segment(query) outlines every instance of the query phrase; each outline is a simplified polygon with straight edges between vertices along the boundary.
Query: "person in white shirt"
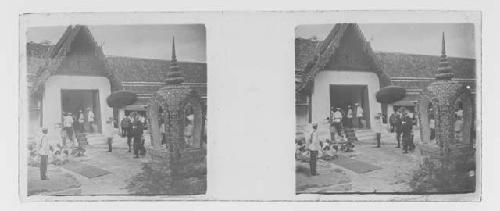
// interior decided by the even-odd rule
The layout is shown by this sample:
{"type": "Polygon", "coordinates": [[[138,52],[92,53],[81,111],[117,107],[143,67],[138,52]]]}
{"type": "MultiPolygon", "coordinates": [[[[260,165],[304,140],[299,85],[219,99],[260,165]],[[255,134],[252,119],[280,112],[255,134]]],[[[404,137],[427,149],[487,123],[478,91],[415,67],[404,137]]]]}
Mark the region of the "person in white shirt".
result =
{"type": "Polygon", "coordinates": [[[430,132],[431,130],[430,139],[430,140],[434,140],[435,138],[435,122],[434,118],[431,118],[429,122],[430,132]]]}
{"type": "Polygon", "coordinates": [[[310,136],[309,141],[309,146],[308,146],[310,153],[310,157],[309,161],[311,174],[313,176],[319,175],[316,170],[316,164],[318,155],[318,151],[322,150],[321,149],[321,142],[318,135],[318,130],[317,132],[318,125],[317,123],[313,123],[312,128],[313,126],[313,130],[310,136]]]}
{"type": "Polygon", "coordinates": [[[64,136],[63,139],[63,146],[66,146],[66,138],[69,138],[71,142],[71,144],[74,144],[73,133],[73,118],[71,113],[66,113],[63,117],[63,127],[66,134],[65,138],[64,136]]]}
{"type": "Polygon", "coordinates": [[[357,106],[356,114],[357,120],[358,118],[359,126],[360,128],[364,128],[365,126],[363,116],[364,116],[363,112],[364,112],[362,108],[359,104],[360,103],[355,103],[356,108],[357,106]]]}
{"type": "Polygon", "coordinates": [[[377,147],[378,148],[380,147],[381,141],[380,143],[382,128],[383,130],[382,122],[382,117],[381,119],[382,114],[380,113],[379,113],[375,116],[375,123],[374,128],[373,128],[376,133],[377,147]]]}
{"type": "Polygon", "coordinates": [[[93,133],[95,132],[94,127],[94,125],[95,115],[91,109],[92,108],[88,108],[87,119],[87,121],[89,125],[90,132],[93,133]]]}
{"type": "Polygon", "coordinates": [[[351,105],[348,105],[347,116],[347,126],[348,128],[352,128],[353,126],[353,111],[351,105]]]}
{"type": "Polygon", "coordinates": [[[82,133],[84,132],[84,128],[85,118],[82,110],[80,110],[79,113],[78,121],[79,123],[79,132],[82,133]]]}
{"type": "Polygon", "coordinates": [[[341,125],[342,117],[342,113],[340,112],[340,108],[336,108],[336,110],[333,114],[333,118],[332,121],[334,126],[336,130],[338,135],[340,136],[341,135],[342,123],[341,125]]]}
{"type": "Polygon", "coordinates": [[[115,128],[113,124],[114,122],[113,117],[109,117],[107,121],[106,119],[105,125],[107,134],[106,135],[108,146],[108,152],[112,152],[112,147],[113,139],[116,133],[117,135],[118,133],[118,132],[115,128]]]}
{"type": "Polygon", "coordinates": [[[40,139],[39,147],[38,152],[40,156],[40,168],[41,180],[48,180],[47,174],[48,160],[48,156],[50,152],[47,135],[48,131],[48,129],[47,128],[43,128],[42,131],[42,135],[40,139]]]}

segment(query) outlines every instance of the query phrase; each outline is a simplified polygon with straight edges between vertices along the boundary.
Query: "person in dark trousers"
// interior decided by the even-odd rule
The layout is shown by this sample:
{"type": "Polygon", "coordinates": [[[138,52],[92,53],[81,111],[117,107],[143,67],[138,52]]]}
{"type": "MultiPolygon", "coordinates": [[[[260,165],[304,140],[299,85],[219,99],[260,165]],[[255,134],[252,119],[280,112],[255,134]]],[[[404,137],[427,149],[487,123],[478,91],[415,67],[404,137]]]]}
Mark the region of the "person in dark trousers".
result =
{"type": "Polygon", "coordinates": [[[77,116],[77,115],[75,112],[72,116],[73,120],[73,123],[72,127],[74,128],[72,128],[76,136],[78,134],[80,130],[79,127],[80,129],[79,122],[77,116]]]}
{"type": "Polygon", "coordinates": [[[49,147],[48,140],[47,136],[48,130],[47,128],[43,128],[42,131],[42,135],[40,139],[39,148],[38,153],[39,151],[40,159],[40,170],[41,180],[48,180],[47,174],[48,160],[49,151],[50,151],[49,147]]]}
{"type": "Polygon", "coordinates": [[[341,111],[340,113],[340,108],[336,108],[336,110],[333,114],[333,118],[332,121],[334,126],[336,130],[338,135],[341,136],[342,124],[342,116],[343,118],[341,111]]]}
{"type": "Polygon", "coordinates": [[[316,165],[318,153],[319,150],[321,150],[321,144],[319,139],[317,130],[318,124],[316,123],[314,123],[312,127],[313,127],[313,131],[310,136],[309,141],[309,147],[310,157],[309,162],[311,174],[312,176],[316,176],[319,175],[316,170],[316,165]]]}
{"type": "Polygon", "coordinates": [[[353,128],[353,115],[354,115],[351,105],[348,105],[347,113],[346,117],[347,115],[347,127],[349,128],[353,128]]]}
{"type": "MultiPolygon", "coordinates": [[[[132,140],[134,137],[132,126],[133,124],[131,121],[129,124],[129,127],[126,128],[127,132],[126,131],[127,140],[127,144],[129,148],[128,152],[131,152],[132,144],[132,140]]],[[[130,118],[135,119],[135,113],[131,113],[129,118],[130,120],[130,118]]]]}
{"type": "Polygon", "coordinates": [[[398,111],[394,118],[394,128],[396,135],[397,144],[396,148],[401,148],[401,143],[402,125],[402,121],[401,110],[398,110],[398,111]]]}
{"type": "Polygon", "coordinates": [[[115,134],[114,130],[115,130],[113,117],[109,117],[108,121],[107,119],[106,121],[106,125],[105,123],[107,134],[108,152],[112,152],[113,136],[115,134]]]}
{"type": "Polygon", "coordinates": [[[378,113],[375,117],[375,124],[373,128],[376,133],[376,140],[377,148],[380,148],[381,144],[381,134],[383,129],[381,116],[383,115],[380,113],[378,113]]]}
{"type": "Polygon", "coordinates": [[[79,132],[82,133],[84,132],[85,117],[82,110],[81,111],[80,109],[78,118],[79,128],[79,132]]]}
{"type": "Polygon", "coordinates": [[[127,114],[121,121],[120,124],[121,130],[122,134],[121,132],[122,137],[126,137],[128,133],[130,127],[131,121],[127,114]]]}
{"type": "Polygon", "coordinates": [[[390,127],[390,132],[393,133],[395,132],[395,126],[397,118],[397,113],[395,112],[391,114],[389,119],[390,127]]]}
{"type": "Polygon", "coordinates": [[[133,140],[134,156],[135,154],[134,158],[139,158],[139,151],[140,151],[142,147],[142,143],[143,127],[144,129],[143,124],[139,118],[139,116],[138,115],[134,115],[134,120],[132,123],[132,130],[133,140]]]}
{"type": "Polygon", "coordinates": [[[402,134],[403,148],[403,153],[408,153],[408,150],[413,151],[414,147],[413,142],[413,129],[412,131],[413,122],[412,118],[408,116],[406,109],[403,109],[403,113],[401,127],[402,134]]]}
{"type": "Polygon", "coordinates": [[[65,134],[65,135],[63,139],[63,146],[66,146],[66,140],[69,139],[72,145],[74,145],[73,132],[73,118],[71,113],[65,113],[63,117],[63,126],[65,134]]]}

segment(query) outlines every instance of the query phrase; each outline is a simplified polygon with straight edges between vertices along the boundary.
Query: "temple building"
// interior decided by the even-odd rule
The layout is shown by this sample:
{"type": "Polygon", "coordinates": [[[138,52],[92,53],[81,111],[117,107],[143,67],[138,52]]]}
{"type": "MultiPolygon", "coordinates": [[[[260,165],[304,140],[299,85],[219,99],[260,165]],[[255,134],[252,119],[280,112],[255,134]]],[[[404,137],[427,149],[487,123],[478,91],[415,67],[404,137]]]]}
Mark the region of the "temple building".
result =
{"type": "MultiPolygon", "coordinates": [[[[371,47],[370,42],[366,40],[359,26],[353,23],[336,24],[323,41],[313,39],[295,38],[296,110],[296,123],[298,132],[308,124],[314,122],[319,122],[330,116],[329,112],[332,106],[344,108],[357,102],[364,111],[363,117],[366,121],[366,127],[370,128],[374,123],[376,113],[382,113],[387,117],[398,108],[405,107],[412,113],[418,113],[418,99],[428,85],[434,81],[434,74],[439,64],[440,56],[385,52],[375,52],[371,47]],[[388,105],[377,102],[375,96],[378,90],[389,85],[396,85],[406,89],[406,95],[404,99],[388,105]]],[[[448,60],[453,69],[455,76],[454,80],[464,84],[470,88],[473,94],[475,93],[476,79],[476,59],[450,57],[448,60]]]]}
{"type": "MultiPolygon", "coordinates": [[[[145,115],[148,100],[164,83],[164,75],[171,65],[171,61],[166,60],[110,56],[104,55],[102,47],[97,44],[87,26],[77,25],[69,26],[55,45],[35,43],[31,42],[27,43],[27,71],[29,94],[29,135],[37,134],[42,126],[49,129],[49,136],[59,141],[63,113],[71,113],[78,116],[81,112],[86,117],[89,111],[94,113],[95,129],[93,133],[97,136],[111,132],[102,125],[111,118],[118,122],[125,114],[136,111],[145,115]],[[114,91],[127,90],[137,93],[139,99],[132,105],[117,109],[113,109],[106,104],[106,97],[114,91]]],[[[177,65],[183,72],[186,85],[197,91],[202,99],[204,110],[206,106],[206,63],[186,62],[178,61],[177,65]]]]}

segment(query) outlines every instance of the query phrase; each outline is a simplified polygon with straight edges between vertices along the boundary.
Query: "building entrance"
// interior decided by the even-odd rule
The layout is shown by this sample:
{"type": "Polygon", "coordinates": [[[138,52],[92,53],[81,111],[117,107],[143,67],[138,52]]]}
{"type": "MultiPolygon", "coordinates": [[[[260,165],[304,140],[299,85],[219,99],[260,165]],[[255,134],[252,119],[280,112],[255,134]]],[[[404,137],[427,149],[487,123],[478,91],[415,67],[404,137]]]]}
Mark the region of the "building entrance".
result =
{"type": "MultiPolygon", "coordinates": [[[[333,108],[341,108],[344,117],[346,117],[347,113],[348,106],[350,105],[353,110],[353,116],[356,117],[356,109],[355,105],[357,102],[363,110],[363,115],[362,119],[364,119],[365,125],[366,128],[370,128],[370,110],[368,96],[368,90],[367,85],[330,85],[330,109],[333,105],[333,108]]],[[[359,127],[360,125],[358,121],[354,120],[352,125],[355,127],[359,127]]]]}
{"type": "Polygon", "coordinates": [[[101,116],[99,96],[99,90],[84,90],[66,89],[61,90],[62,113],[70,113],[76,117],[77,123],[80,117],[80,110],[83,115],[84,119],[84,124],[75,124],[75,131],[79,132],[92,133],[102,133],[101,116]],[[89,122],[89,114],[92,112],[94,115],[94,122],[89,122]]]}

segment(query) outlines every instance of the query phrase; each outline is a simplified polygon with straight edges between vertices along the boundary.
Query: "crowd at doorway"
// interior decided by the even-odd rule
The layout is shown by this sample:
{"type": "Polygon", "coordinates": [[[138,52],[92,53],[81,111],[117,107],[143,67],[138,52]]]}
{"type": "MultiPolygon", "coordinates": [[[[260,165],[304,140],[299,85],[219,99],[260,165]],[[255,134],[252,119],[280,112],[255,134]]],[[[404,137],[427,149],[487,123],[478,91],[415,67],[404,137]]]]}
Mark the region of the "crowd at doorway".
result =
{"type": "Polygon", "coordinates": [[[94,133],[98,132],[95,114],[91,108],[86,108],[85,113],[82,109],[77,112],[73,113],[67,112],[63,112],[62,121],[62,129],[61,134],[63,142],[63,146],[66,146],[66,141],[69,139],[72,145],[76,144],[74,141],[79,134],[86,133],[94,133]]]}

